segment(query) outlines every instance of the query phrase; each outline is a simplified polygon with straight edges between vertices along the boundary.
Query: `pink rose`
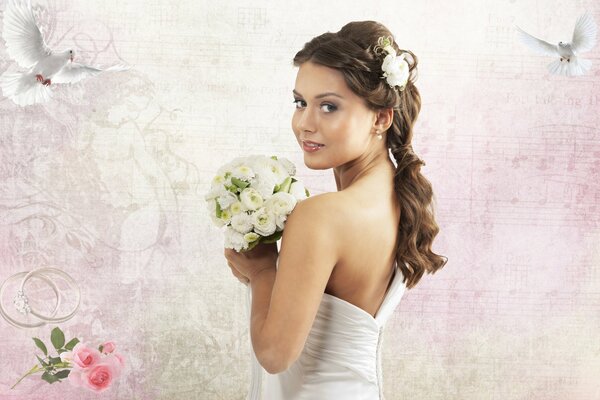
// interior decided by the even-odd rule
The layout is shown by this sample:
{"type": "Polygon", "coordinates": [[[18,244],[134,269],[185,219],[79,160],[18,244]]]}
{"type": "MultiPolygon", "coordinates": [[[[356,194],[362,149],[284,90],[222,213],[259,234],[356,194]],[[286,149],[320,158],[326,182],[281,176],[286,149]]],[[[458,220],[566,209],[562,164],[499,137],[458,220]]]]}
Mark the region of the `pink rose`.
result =
{"type": "MultiPolygon", "coordinates": [[[[88,369],[82,372],[80,377],[82,385],[83,386],[97,392],[101,392],[109,388],[113,380],[119,376],[121,371],[121,367],[120,363],[116,357],[110,356],[105,358],[97,364],[95,364],[88,369]]],[[[70,376],[73,372],[71,370],[70,376]]]]}
{"type": "Polygon", "coordinates": [[[82,371],[84,371],[77,368],[72,368],[69,373],[68,378],[69,381],[73,386],[78,387],[82,386],[82,371]]]}
{"type": "Polygon", "coordinates": [[[75,345],[72,351],[72,358],[74,367],[84,368],[82,369],[88,368],[100,361],[101,357],[101,353],[97,350],[93,348],[87,346],[80,342],[75,345]]]}
{"type": "Polygon", "coordinates": [[[116,346],[114,342],[112,341],[108,341],[102,344],[102,351],[104,354],[108,354],[113,352],[115,350],[116,346]]]}

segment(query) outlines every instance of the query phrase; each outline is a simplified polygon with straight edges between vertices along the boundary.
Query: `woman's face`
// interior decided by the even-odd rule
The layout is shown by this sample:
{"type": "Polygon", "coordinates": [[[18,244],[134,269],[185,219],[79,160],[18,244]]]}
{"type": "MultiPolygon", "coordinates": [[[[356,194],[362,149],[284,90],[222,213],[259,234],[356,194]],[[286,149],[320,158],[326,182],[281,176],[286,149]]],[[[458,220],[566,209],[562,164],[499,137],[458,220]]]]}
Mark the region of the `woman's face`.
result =
{"type": "Polygon", "coordinates": [[[342,73],[336,69],[309,62],[302,63],[299,68],[293,93],[296,107],[292,119],[292,128],[298,142],[304,153],[304,162],[310,169],[327,169],[337,167],[360,157],[369,147],[373,139],[377,140],[373,132],[377,114],[366,106],[363,99],[352,92],[345,83],[342,73]],[[304,140],[315,142],[324,145],[315,151],[305,148],[304,140]]]}

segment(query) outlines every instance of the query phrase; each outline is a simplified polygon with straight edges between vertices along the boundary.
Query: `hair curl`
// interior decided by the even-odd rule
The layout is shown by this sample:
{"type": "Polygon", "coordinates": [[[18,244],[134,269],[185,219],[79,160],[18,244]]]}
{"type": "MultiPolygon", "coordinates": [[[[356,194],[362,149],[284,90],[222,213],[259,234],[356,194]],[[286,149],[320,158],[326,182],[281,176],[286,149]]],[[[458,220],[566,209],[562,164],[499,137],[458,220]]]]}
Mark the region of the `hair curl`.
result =
{"type": "Polygon", "coordinates": [[[435,200],[431,184],[420,172],[421,166],[426,164],[413,151],[412,146],[413,128],[421,108],[421,97],[414,83],[417,75],[417,57],[409,50],[399,48],[390,31],[383,25],[375,21],[354,21],[344,25],[337,33],[327,32],[313,38],[294,56],[293,65],[297,67],[308,61],[342,71],[346,83],[353,92],[365,100],[367,107],[375,111],[386,108],[393,108],[393,122],[386,134],[386,145],[396,161],[396,170],[394,178],[394,187],[401,209],[401,215],[396,243],[396,260],[403,274],[408,289],[415,286],[425,272],[433,274],[447,263],[447,257],[438,255],[431,250],[433,240],[439,231],[434,215],[433,204],[435,200]],[[390,87],[382,77],[383,72],[381,66],[385,55],[377,47],[377,41],[380,36],[391,36],[397,55],[405,52],[405,59],[409,66],[409,79],[403,91],[390,87]]]}

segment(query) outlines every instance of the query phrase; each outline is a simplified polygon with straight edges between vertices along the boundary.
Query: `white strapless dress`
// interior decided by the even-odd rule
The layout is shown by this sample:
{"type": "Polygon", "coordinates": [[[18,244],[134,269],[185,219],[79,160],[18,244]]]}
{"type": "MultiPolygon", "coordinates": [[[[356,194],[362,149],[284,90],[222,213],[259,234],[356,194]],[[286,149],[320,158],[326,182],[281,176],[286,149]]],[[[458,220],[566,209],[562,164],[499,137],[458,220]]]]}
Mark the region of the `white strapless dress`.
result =
{"type": "MultiPolygon", "coordinates": [[[[314,322],[300,357],[284,372],[277,374],[267,373],[258,362],[252,350],[251,383],[247,400],[325,400],[329,399],[350,400],[367,400],[384,399],[381,363],[381,352],[384,328],[387,321],[398,305],[406,289],[401,271],[394,262],[395,272],[381,305],[374,318],[366,311],[340,298],[324,293],[314,322]]],[[[248,285],[248,304],[251,304],[251,291],[248,285]]]]}

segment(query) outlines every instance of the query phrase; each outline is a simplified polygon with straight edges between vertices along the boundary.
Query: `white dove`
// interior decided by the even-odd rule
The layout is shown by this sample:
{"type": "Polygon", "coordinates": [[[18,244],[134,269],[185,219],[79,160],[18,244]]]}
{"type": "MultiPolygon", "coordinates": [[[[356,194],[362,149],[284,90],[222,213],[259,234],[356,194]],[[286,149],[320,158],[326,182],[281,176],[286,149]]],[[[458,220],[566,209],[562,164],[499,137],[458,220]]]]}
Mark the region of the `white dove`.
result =
{"type": "Polygon", "coordinates": [[[540,55],[559,57],[560,58],[547,65],[548,70],[553,74],[569,76],[583,75],[588,72],[592,64],[590,60],[580,58],[579,54],[591,50],[596,44],[597,27],[593,19],[589,13],[586,11],[577,19],[572,37],[571,42],[564,42],[560,41],[557,46],[537,38],[523,31],[520,27],[516,26],[518,37],[521,42],[540,55]]]}
{"type": "Polygon", "coordinates": [[[52,96],[52,91],[49,86],[53,83],[75,83],[87,77],[96,75],[103,71],[122,71],[130,68],[126,66],[117,65],[104,69],[94,67],[73,62],[75,53],[71,48],[60,52],[54,52],[47,46],[37,25],[32,10],[30,0],[25,4],[18,0],[9,0],[4,13],[2,36],[5,42],[8,55],[12,58],[23,68],[29,68],[26,72],[10,73],[6,70],[0,77],[0,85],[3,95],[11,99],[17,104],[23,106],[48,101],[52,96]]]}

